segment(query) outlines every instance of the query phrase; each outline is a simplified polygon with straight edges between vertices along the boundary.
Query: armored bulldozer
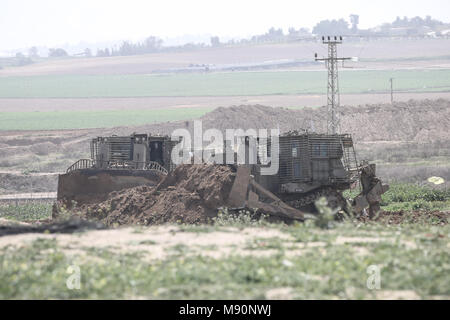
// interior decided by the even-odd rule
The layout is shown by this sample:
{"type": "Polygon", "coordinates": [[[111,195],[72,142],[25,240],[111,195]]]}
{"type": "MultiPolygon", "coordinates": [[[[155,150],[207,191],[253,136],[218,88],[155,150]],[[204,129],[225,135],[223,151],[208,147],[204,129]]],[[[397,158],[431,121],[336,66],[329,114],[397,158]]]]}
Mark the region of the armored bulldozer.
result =
{"type": "Polygon", "coordinates": [[[320,197],[326,197],[328,206],[360,214],[368,207],[368,216],[373,216],[380,208],[381,195],[388,190],[389,186],[384,184],[375,176],[375,165],[364,161],[358,164],[352,137],[348,134],[322,134],[292,131],[279,136],[279,154],[278,158],[279,166],[276,174],[266,175],[262,174],[262,170],[267,164],[264,158],[270,158],[271,143],[269,139],[266,147],[261,148],[259,144],[252,142],[252,137],[244,137],[245,161],[240,170],[242,175],[251,177],[242,180],[241,184],[248,184],[249,188],[236,188],[236,192],[230,194],[231,202],[237,204],[252,198],[265,199],[271,202],[270,198],[277,203],[281,202],[303,213],[307,212],[312,213],[316,212],[315,203],[320,197]],[[349,203],[342,193],[350,188],[359,188],[360,194],[349,203]],[[258,159],[256,164],[250,164],[251,154],[258,159]]]}
{"type": "Polygon", "coordinates": [[[57,200],[64,202],[65,206],[70,206],[74,203],[81,204],[103,201],[110,192],[141,185],[153,186],[159,183],[166,174],[174,168],[170,158],[171,151],[176,142],[172,140],[167,136],[153,136],[146,134],[133,134],[128,136],[97,137],[91,140],[90,145],[91,158],[85,159],[80,159],[68,168],[65,174],[59,175],[58,181],[57,200]]]}
{"type": "MultiPolygon", "coordinates": [[[[289,132],[278,137],[278,157],[272,157],[270,138],[265,144],[255,143],[254,138],[249,136],[235,137],[244,142],[235,144],[225,140],[214,160],[225,164],[225,154],[231,150],[234,160],[227,164],[233,166],[236,171],[234,183],[229,195],[227,205],[233,209],[252,208],[260,208],[266,213],[299,220],[303,220],[303,213],[315,211],[314,202],[321,197],[326,197],[331,207],[362,212],[369,206],[369,214],[373,215],[379,208],[381,196],[387,189],[375,175],[375,164],[364,163],[358,165],[352,138],[349,134],[337,134],[333,135],[302,132],[289,132]],[[362,190],[352,203],[352,208],[348,208],[347,200],[341,195],[343,191],[356,186],[358,182],[362,190]],[[262,173],[264,167],[271,165],[269,158],[278,162],[278,170],[273,174],[267,175],[262,173]],[[241,152],[240,147],[244,148],[245,160],[239,161],[237,155],[241,152]],[[257,161],[250,161],[251,157],[257,161]]],[[[110,192],[141,185],[154,186],[177,167],[172,161],[171,154],[174,147],[180,142],[180,138],[173,140],[167,136],[153,136],[145,134],[134,134],[130,136],[97,137],[91,141],[91,158],[79,160],[67,169],[66,173],[59,176],[58,187],[58,199],[69,205],[73,203],[82,204],[104,200],[110,192]]]]}

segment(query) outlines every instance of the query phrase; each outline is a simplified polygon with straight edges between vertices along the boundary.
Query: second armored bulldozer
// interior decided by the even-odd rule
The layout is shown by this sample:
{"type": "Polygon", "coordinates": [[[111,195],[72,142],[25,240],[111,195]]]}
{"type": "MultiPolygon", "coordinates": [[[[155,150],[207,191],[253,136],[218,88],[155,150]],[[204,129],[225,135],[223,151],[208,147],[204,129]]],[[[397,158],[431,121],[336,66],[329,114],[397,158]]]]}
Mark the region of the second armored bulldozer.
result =
{"type": "MultiPolygon", "coordinates": [[[[384,185],[375,175],[375,164],[370,164],[365,161],[358,164],[352,138],[350,134],[336,134],[332,135],[326,134],[289,132],[279,136],[279,154],[278,158],[279,168],[277,174],[267,175],[262,174],[263,158],[269,157],[270,144],[265,148],[255,148],[251,137],[244,137],[245,145],[246,163],[252,153],[257,155],[258,160],[256,165],[247,165],[251,177],[259,186],[286,204],[303,212],[315,212],[315,201],[321,197],[325,197],[329,206],[333,208],[340,208],[348,212],[352,211],[360,214],[368,207],[370,216],[374,215],[380,208],[381,195],[389,189],[388,185],[384,185]],[[360,186],[360,193],[350,204],[343,196],[343,191],[360,186]]],[[[242,200],[243,194],[242,189],[235,193],[230,194],[231,198],[236,197],[242,200]]],[[[250,187],[247,191],[252,195],[250,187]]]]}
{"type": "Polygon", "coordinates": [[[170,140],[168,136],[150,136],[146,134],[133,134],[129,136],[96,137],[90,141],[90,151],[91,157],[87,159],[80,159],[68,168],[65,174],[59,175],[58,182],[57,199],[70,207],[73,202],[80,204],[103,201],[110,192],[141,185],[153,186],[158,184],[169,171],[173,170],[174,166],[170,159],[171,150],[177,141],[170,140]]]}

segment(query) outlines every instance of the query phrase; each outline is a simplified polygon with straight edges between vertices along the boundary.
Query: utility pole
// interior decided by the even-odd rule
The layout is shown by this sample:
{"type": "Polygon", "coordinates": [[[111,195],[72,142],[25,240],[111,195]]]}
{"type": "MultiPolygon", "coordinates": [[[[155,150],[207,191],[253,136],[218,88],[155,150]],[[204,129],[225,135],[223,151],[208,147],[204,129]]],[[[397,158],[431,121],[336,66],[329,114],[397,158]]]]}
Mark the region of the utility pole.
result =
{"type": "Polygon", "coordinates": [[[327,133],[335,134],[339,133],[339,125],[340,127],[338,112],[339,107],[340,103],[339,88],[338,75],[338,62],[340,61],[351,60],[351,58],[337,58],[337,44],[342,44],[342,36],[326,37],[322,36],[322,43],[328,45],[328,58],[318,58],[316,52],[315,57],[315,61],[325,61],[326,66],[328,70],[327,102],[327,133]]]}
{"type": "Polygon", "coordinates": [[[390,78],[390,87],[391,99],[391,103],[392,105],[394,101],[393,92],[393,78],[390,78]]]}

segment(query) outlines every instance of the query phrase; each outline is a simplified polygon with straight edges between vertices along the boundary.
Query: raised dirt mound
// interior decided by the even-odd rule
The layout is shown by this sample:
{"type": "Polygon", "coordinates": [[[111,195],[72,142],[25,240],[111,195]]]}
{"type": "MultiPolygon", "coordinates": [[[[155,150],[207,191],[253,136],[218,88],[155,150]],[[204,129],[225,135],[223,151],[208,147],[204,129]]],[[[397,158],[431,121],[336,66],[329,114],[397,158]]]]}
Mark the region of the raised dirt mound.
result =
{"type": "MultiPolygon", "coordinates": [[[[450,124],[450,100],[442,99],[435,100],[411,100],[407,102],[395,102],[394,105],[388,104],[376,104],[356,106],[340,106],[341,132],[351,133],[356,142],[371,141],[413,141],[419,143],[427,143],[435,141],[450,141],[450,135],[448,128],[450,124]]],[[[321,133],[326,133],[326,107],[294,109],[276,108],[260,105],[240,105],[242,106],[219,107],[201,117],[203,130],[214,128],[224,131],[228,129],[275,129],[279,128],[281,132],[304,129],[310,131],[321,133]]],[[[163,123],[141,126],[133,129],[137,132],[143,131],[156,133],[171,134],[175,128],[184,128],[193,131],[193,121],[163,123]]],[[[128,128],[116,128],[110,133],[121,134],[130,133],[128,128]]]]}
{"type": "Polygon", "coordinates": [[[205,165],[180,165],[173,171],[156,187],[141,186],[110,193],[107,200],[98,204],[81,208],[81,216],[90,219],[97,219],[108,225],[123,225],[136,224],[149,225],[167,223],[187,223],[191,224],[208,222],[211,218],[217,215],[217,208],[224,206],[234,181],[234,176],[232,168],[228,166],[205,165]]]}

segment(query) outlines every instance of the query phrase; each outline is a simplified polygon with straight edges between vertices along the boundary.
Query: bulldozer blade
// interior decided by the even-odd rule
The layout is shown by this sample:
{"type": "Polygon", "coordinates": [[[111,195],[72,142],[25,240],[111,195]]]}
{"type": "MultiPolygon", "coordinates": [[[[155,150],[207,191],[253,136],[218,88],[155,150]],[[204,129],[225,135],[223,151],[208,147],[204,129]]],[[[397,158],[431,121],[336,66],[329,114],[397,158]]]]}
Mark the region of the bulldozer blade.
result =
{"type": "Polygon", "coordinates": [[[389,190],[389,185],[383,184],[381,180],[375,176],[376,168],[376,164],[368,164],[361,168],[361,174],[360,178],[361,184],[363,188],[362,192],[354,199],[353,204],[353,210],[357,213],[361,213],[367,207],[369,207],[369,216],[372,217],[380,210],[381,195],[389,190]]]}
{"type": "Polygon", "coordinates": [[[245,206],[246,201],[247,197],[247,193],[250,180],[250,168],[246,166],[239,166],[236,173],[234,182],[228,197],[228,205],[232,207],[241,207],[245,206]]]}
{"type": "Polygon", "coordinates": [[[248,206],[250,207],[254,206],[261,209],[266,213],[286,218],[304,221],[304,213],[299,210],[292,207],[287,204],[271,192],[263,187],[251,178],[250,185],[264,198],[271,202],[264,202],[260,201],[258,193],[253,192],[256,196],[249,197],[248,206]],[[258,197],[258,200],[255,198],[258,197]]]}
{"type": "Polygon", "coordinates": [[[148,170],[118,170],[96,169],[82,169],[59,175],[58,179],[57,200],[64,203],[67,207],[71,207],[74,201],[77,205],[87,204],[106,200],[107,196],[110,192],[117,191],[127,188],[143,185],[151,186],[155,186],[162,180],[164,176],[161,172],[148,170]]]}
{"type": "Polygon", "coordinates": [[[304,221],[304,216],[302,212],[290,206],[285,203],[271,192],[256,182],[250,174],[250,167],[246,166],[239,166],[236,173],[234,182],[227,200],[229,207],[244,207],[258,209],[267,214],[284,218],[304,221]]]}

